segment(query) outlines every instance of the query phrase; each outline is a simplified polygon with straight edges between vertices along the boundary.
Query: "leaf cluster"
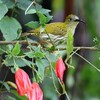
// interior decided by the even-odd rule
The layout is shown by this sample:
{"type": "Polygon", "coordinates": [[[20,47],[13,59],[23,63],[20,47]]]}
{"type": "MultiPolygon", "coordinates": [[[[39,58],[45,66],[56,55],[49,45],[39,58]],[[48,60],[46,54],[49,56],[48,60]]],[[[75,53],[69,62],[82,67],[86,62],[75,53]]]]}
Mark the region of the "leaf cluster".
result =
{"type": "MultiPolygon", "coordinates": [[[[0,57],[2,60],[2,55],[5,54],[5,57],[2,61],[1,59],[2,65],[4,65],[10,68],[13,73],[15,73],[16,68],[21,67],[26,67],[26,66],[31,68],[33,76],[35,75],[35,77],[33,81],[42,82],[44,78],[48,74],[45,74],[46,70],[46,67],[49,67],[49,62],[50,62],[54,63],[56,60],[56,56],[51,53],[48,52],[50,51],[46,51],[40,46],[42,45],[38,45],[34,46],[29,43],[31,41],[27,38],[25,38],[28,44],[27,44],[26,48],[23,48],[23,44],[20,44],[20,41],[24,39],[21,38],[22,31],[22,27],[19,21],[17,20],[15,15],[17,15],[18,17],[19,11],[19,10],[23,10],[28,16],[30,14],[35,15],[33,14],[37,15],[37,16],[39,20],[37,21],[32,21],[28,23],[24,24],[27,26],[33,29],[34,29],[40,26],[44,27],[46,23],[50,21],[52,18],[52,16],[50,14],[50,10],[42,8],[41,4],[40,6],[35,0],[34,1],[33,3],[31,0],[0,0],[0,29],[2,37],[1,40],[8,42],[15,41],[17,41],[16,44],[14,44],[0,45],[0,57]],[[48,61],[46,57],[48,55],[49,55],[49,60],[51,61],[48,61]]],[[[34,42],[34,40],[30,40],[33,42],[34,42]]]]}

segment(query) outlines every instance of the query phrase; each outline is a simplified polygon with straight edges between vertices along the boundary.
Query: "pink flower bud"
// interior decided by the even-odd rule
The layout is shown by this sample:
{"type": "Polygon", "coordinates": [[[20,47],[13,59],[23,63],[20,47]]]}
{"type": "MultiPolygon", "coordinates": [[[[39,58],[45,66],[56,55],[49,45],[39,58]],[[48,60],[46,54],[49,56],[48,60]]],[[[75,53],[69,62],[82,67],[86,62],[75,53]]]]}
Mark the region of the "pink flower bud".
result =
{"type": "Polygon", "coordinates": [[[18,68],[16,72],[15,73],[15,82],[17,86],[17,90],[19,94],[19,95],[23,96],[28,92],[31,90],[31,86],[32,86],[30,79],[27,73],[23,70],[19,68],[18,68]]]}
{"type": "Polygon", "coordinates": [[[32,87],[31,91],[27,94],[28,98],[28,100],[43,100],[43,94],[41,89],[38,84],[39,83],[34,82],[32,85],[32,87]]]}
{"type": "Polygon", "coordinates": [[[63,58],[59,58],[56,62],[55,72],[57,77],[62,81],[63,81],[63,78],[64,72],[66,68],[62,59],[63,58]]]}

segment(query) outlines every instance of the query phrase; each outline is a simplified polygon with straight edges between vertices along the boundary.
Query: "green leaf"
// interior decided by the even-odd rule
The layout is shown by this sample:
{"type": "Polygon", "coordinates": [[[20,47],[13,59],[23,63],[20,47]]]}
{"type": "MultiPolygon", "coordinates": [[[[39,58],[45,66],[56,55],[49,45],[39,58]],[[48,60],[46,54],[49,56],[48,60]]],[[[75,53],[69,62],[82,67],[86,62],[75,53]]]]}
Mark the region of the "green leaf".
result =
{"type": "Polygon", "coordinates": [[[36,6],[36,8],[39,12],[39,10],[43,9],[42,6],[37,3],[36,6]]]}
{"type": "MultiPolygon", "coordinates": [[[[30,5],[32,1],[30,0],[17,0],[17,7],[23,10],[26,10],[29,5],[30,5]]],[[[33,9],[33,6],[32,7],[33,9]]]]}
{"type": "Polygon", "coordinates": [[[45,56],[44,53],[40,52],[35,52],[34,55],[36,58],[40,58],[40,59],[44,57],[45,56]]]}
{"type": "Polygon", "coordinates": [[[24,58],[21,59],[25,62],[23,63],[29,66],[30,68],[31,66],[31,65],[35,64],[31,61],[27,60],[24,58]]]}
{"type": "Polygon", "coordinates": [[[4,4],[6,5],[8,9],[11,8],[13,8],[15,6],[15,2],[11,0],[1,0],[3,3],[4,4]]]}
{"type": "Polygon", "coordinates": [[[46,16],[46,22],[49,22],[52,18],[52,16],[48,13],[52,11],[51,10],[42,8],[42,6],[38,4],[36,4],[36,8],[38,12],[39,13],[40,13],[46,16]]]}
{"type": "Polygon", "coordinates": [[[42,26],[46,26],[45,25],[47,22],[47,18],[44,14],[40,13],[39,12],[39,17],[40,23],[42,26]]]}
{"type": "Polygon", "coordinates": [[[31,9],[27,11],[26,14],[35,14],[36,13],[36,9],[31,9]]]}
{"type": "Polygon", "coordinates": [[[0,20],[3,18],[6,13],[7,13],[8,9],[9,8],[5,7],[7,6],[2,3],[0,3],[0,20]]]}
{"type": "Polygon", "coordinates": [[[47,22],[49,22],[52,18],[54,16],[52,16],[48,13],[52,11],[47,9],[45,9],[43,8],[38,11],[43,14],[47,17],[47,22]]]}
{"type": "Polygon", "coordinates": [[[34,51],[34,57],[36,58],[40,58],[38,59],[44,58],[45,54],[46,53],[41,52],[41,47],[39,45],[38,47],[32,46],[32,48],[34,51]]]}
{"type": "Polygon", "coordinates": [[[67,33],[68,35],[67,39],[67,43],[66,47],[67,57],[69,57],[73,50],[73,42],[74,40],[72,32],[73,30],[72,29],[68,29],[67,33]]]}
{"type": "Polygon", "coordinates": [[[32,52],[26,52],[25,55],[30,58],[33,58],[34,56],[34,52],[30,51],[32,52]]]}
{"type": "Polygon", "coordinates": [[[25,96],[20,96],[16,90],[11,90],[11,92],[14,96],[16,99],[17,100],[27,100],[27,97],[25,96]]]}
{"type": "MultiPolygon", "coordinates": [[[[38,73],[42,80],[43,80],[44,76],[44,72],[45,68],[44,62],[41,61],[43,60],[37,59],[36,62],[36,64],[38,68],[38,73]]],[[[38,81],[39,81],[39,80],[38,79],[38,81]]]]}
{"type": "Polygon", "coordinates": [[[49,60],[53,63],[55,63],[57,59],[55,55],[49,52],[45,52],[45,54],[49,60]]]}
{"type": "Polygon", "coordinates": [[[21,25],[20,24],[16,19],[11,17],[5,16],[5,17],[1,19],[0,23],[0,27],[2,34],[3,32],[3,37],[6,38],[4,39],[9,41],[17,39],[18,35],[18,30],[22,29],[21,28],[21,25]]]}
{"type": "Polygon", "coordinates": [[[33,57],[37,58],[41,58],[40,59],[44,57],[44,53],[38,51],[36,52],[37,51],[33,52],[32,51],[30,52],[25,53],[27,57],[28,56],[30,58],[35,58],[33,57]]]}
{"type": "Polygon", "coordinates": [[[22,58],[18,58],[10,57],[6,57],[5,61],[4,59],[4,63],[7,67],[12,66],[14,66],[16,62],[17,67],[18,66],[19,67],[23,67],[27,65],[30,65],[32,62],[25,60],[27,59],[22,58]]]}
{"type": "Polygon", "coordinates": [[[5,81],[3,84],[7,90],[8,91],[10,91],[10,87],[9,86],[5,81]]]}
{"type": "Polygon", "coordinates": [[[47,18],[47,22],[48,22],[54,17],[52,16],[48,13],[46,14],[47,18]]]}
{"type": "Polygon", "coordinates": [[[38,11],[44,14],[48,14],[47,13],[51,12],[51,10],[42,8],[43,9],[41,9],[38,11]]]}
{"type": "Polygon", "coordinates": [[[15,46],[12,51],[12,54],[16,56],[20,53],[21,49],[20,51],[20,46],[18,42],[15,44],[15,46]]]}
{"type": "Polygon", "coordinates": [[[25,25],[33,29],[37,29],[35,28],[39,27],[39,23],[36,21],[32,21],[26,24],[25,25]]]}
{"type": "Polygon", "coordinates": [[[7,95],[5,98],[5,100],[18,100],[14,98],[14,97],[7,95]]]}
{"type": "Polygon", "coordinates": [[[0,45],[0,55],[4,53],[6,53],[7,49],[6,45],[0,45]]]}
{"type": "Polygon", "coordinates": [[[0,0],[0,4],[1,3],[3,2],[0,0]]]}

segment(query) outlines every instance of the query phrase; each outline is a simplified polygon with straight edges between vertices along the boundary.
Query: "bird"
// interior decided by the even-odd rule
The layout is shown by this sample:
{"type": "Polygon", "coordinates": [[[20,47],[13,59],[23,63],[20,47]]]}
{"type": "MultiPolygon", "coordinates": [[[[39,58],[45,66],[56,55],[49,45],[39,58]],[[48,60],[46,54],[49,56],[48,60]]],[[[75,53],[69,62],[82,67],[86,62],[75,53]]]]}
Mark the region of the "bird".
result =
{"type": "Polygon", "coordinates": [[[46,44],[51,44],[57,46],[55,45],[59,45],[59,43],[62,43],[66,41],[67,37],[68,29],[70,29],[72,34],[74,35],[75,31],[76,28],[79,23],[79,22],[83,22],[84,24],[84,21],[80,20],[79,17],[73,14],[71,14],[66,17],[65,22],[56,22],[50,23],[45,25],[43,32],[40,33],[41,27],[39,27],[33,30],[29,31],[30,32],[25,34],[22,36],[34,35],[39,36],[39,40],[44,41],[43,44],[48,43],[46,44]]]}

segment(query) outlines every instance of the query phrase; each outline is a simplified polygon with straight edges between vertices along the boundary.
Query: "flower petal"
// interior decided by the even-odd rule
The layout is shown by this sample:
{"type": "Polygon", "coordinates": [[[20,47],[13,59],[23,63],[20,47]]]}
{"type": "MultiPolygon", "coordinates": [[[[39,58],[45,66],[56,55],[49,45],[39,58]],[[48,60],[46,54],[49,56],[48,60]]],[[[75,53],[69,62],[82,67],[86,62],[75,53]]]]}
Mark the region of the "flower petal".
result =
{"type": "Polygon", "coordinates": [[[28,96],[28,100],[43,100],[43,94],[41,89],[38,84],[39,83],[34,82],[32,85],[32,87],[31,91],[27,94],[28,96]]]}
{"type": "Polygon", "coordinates": [[[16,72],[15,73],[15,82],[17,86],[17,90],[19,94],[19,95],[23,96],[28,92],[31,90],[31,86],[32,86],[30,79],[27,73],[23,70],[19,68],[19,70],[18,68],[16,72]]]}

